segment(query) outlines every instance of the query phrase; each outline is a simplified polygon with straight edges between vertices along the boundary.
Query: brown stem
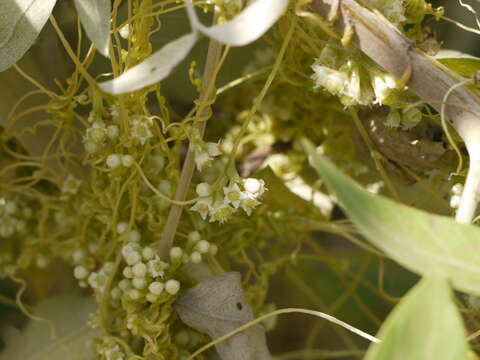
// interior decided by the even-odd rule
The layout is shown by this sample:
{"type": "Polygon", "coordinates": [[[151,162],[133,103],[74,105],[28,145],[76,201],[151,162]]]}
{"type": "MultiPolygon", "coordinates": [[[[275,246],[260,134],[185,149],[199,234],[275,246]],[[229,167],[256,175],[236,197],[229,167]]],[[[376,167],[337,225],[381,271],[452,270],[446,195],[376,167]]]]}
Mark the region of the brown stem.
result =
{"type": "MultiPolygon", "coordinates": [[[[202,83],[202,90],[200,96],[200,104],[207,104],[215,95],[215,91],[216,69],[219,63],[222,46],[218,41],[210,40],[202,83]]],[[[168,258],[169,251],[172,246],[173,242],[184,206],[173,204],[170,210],[159,246],[158,252],[160,257],[165,260],[168,258]]],[[[182,170],[178,186],[175,195],[174,200],[179,201],[185,201],[194,171],[195,165],[194,153],[192,145],[190,143],[182,170]]],[[[197,118],[203,118],[207,115],[209,110],[208,106],[200,105],[197,111],[197,118]]],[[[206,119],[196,123],[196,126],[202,138],[206,127],[206,119]]],[[[217,15],[215,15],[213,22],[216,23],[217,15]]]]}

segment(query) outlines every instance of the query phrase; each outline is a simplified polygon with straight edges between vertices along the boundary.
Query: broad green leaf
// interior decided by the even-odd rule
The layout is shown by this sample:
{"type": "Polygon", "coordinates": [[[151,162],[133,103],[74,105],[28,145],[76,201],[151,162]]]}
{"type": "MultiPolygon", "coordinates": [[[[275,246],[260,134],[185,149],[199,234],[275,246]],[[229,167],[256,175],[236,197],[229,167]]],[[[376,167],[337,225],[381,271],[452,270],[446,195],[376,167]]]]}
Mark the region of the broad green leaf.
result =
{"type": "Polygon", "coordinates": [[[50,322],[31,320],[21,332],[5,339],[6,347],[0,354],[0,360],[93,360],[95,357],[90,346],[93,330],[87,324],[90,314],[96,310],[96,304],[93,297],[84,297],[69,295],[50,298],[38,305],[34,311],[35,315],[50,322]],[[49,324],[54,326],[55,338],[52,339],[49,324]]]}
{"type": "Polygon", "coordinates": [[[447,67],[454,72],[466,78],[472,77],[480,68],[480,58],[475,57],[467,54],[452,50],[441,50],[435,57],[438,61],[447,67]]]}
{"type": "Polygon", "coordinates": [[[32,45],[47,21],[54,7],[56,0],[0,0],[0,72],[6,70],[20,59],[32,45]]]}
{"type": "Polygon", "coordinates": [[[193,6],[191,0],[186,0],[185,4],[192,28],[201,32],[207,36],[224,44],[234,46],[244,46],[260,38],[284,13],[288,5],[288,0],[257,0],[252,3],[231,20],[221,24],[207,27],[202,24],[196,14],[193,6]]]}
{"type": "Polygon", "coordinates": [[[129,69],[116,78],[99,84],[100,88],[104,91],[111,94],[120,94],[134,91],[153,84],[160,81],[169,75],[174,68],[181,62],[194,46],[197,39],[197,35],[192,33],[181,37],[169,43],[139,64],[129,69]]]}
{"type": "Polygon", "coordinates": [[[110,24],[111,0],[74,0],[75,6],[79,15],[82,24],[88,36],[99,52],[108,58],[109,55],[110,31],[110,24]]]}
{"type": "Polygon", "coordinates": [[[311,143],[305,140],[304,145],[310,157],[311,164],[323,178],[331,192],[335,193],[341,206],[350,218],[368,240],[382,250],[391,258],[410,270],[422,275],[436,274],[451,280],[454,287],[459,290],[474,294],[480,295],[480,230],[474,226],[456,223],[452,218],[432,214],[396,203],[380,196],[370,194],[343,174],[332,164],[318,153],[311,143]]]}
{"type": "Polygon", "coordinates": [[[377,336],[382,341],[378,344],[372,343],[364,360],[468,360],[468,349],[465,332],[460,314],[452,299],[452,295],[447,280],[434,277],[423,279],[402,299],[389,316],[382,326],[377,336]]]}

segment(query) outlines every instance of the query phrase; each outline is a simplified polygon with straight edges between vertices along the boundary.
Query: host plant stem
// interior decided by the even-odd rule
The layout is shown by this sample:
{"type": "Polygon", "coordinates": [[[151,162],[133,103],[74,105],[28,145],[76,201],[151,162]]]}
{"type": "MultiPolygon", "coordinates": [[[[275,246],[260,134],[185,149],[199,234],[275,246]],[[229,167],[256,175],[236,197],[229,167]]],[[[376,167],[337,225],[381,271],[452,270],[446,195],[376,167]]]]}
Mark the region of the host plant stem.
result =
{"type": "MultiPolygon", "coordinates": [[[[210,40],[204,71],[202,82],[202,89],[200,95],[200,104],[198,107],[196,118],[202,118],[206,116],[209,110],[207,104],[215,95],[215,82],[218,71],[222,46],[218,41],[210,40]]],[[[167,219],[159,246],[158,253],[163,260],[168,258],[169,251],[172,245],[184,206],[172,204],[167,219]]],[[[174,199],[176,201],[185,201],[194,171],[195,165],[194,153],[192,144],[190,144],[187,153],[174,199]]],[[[195,124],[199,132],[202,138],[208,121],[205,119],[195,124]]],[[[214,17],[213,23],[217,23],[218,13],[216,10],[214,17]]]]}

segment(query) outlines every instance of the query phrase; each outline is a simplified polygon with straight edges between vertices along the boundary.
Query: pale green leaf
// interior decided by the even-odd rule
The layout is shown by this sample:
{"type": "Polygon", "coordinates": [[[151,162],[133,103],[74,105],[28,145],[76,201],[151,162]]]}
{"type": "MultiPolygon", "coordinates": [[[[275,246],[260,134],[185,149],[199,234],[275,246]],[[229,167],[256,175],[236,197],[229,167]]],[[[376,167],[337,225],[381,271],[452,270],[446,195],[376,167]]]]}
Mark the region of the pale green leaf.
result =
{"type": "Polygon", "coordinates": [[[75,6],[79,15],[82,24],[88,36],[99,52],[108,58],[109,55],[110,33],[110,24],[111,0],[74,0],[75,6]]]}
{"type": "Polygon", "coordinates": [[[207,36],[224,44],[234,46],[241,46],[246,45],[260,38],[284,13],[288,5],[288,0],[257,0],[252,3],[232,19],[224,23],[208,27],[203,25],[198,18],[193,7],[191,0],[187,0],[185,3],[192,28],[201,32],[207,36]]]}
{"type": "Polygon", "coordinates": [[[96,310],[96,304],[93,297],[72,296],[51,297],[38,305],[34,312],[36,316],[49,321],[55,330],[55,338],[52,338],[49,324],[43,321],[31,320],[21,332],[5,339],[6,347],[0,354],[0,360],[91,360],[95,359],[90,342],[94,331],[87,324],[90,314],[96,310]]]}
{"type": "Polygon", "coordinates": [[[169,75],[174,68],[182,61],[196,43],[197,38],[197,34],[187,34],[169,43],[163,47],[141,63],[129,69],[116,78],[99,84],[100,88],[107,93],[116,94],[120,94],[134,91],[153,84],[160,81],[169,75]]]}
{"type": "Polygon", "coordinates": [[[54,7],[56,0],[0,0],[0,72],[6,70],[20,59],[32,45],[47,21],[54,7]]]}
{"type": "Polygon", "coordinates": [[[372,343],[366,355],[365,360],[468,360],[468,348],[466,340],[466,335],[459,312],[453,301],[451,291],[447,281],[441,278],[428,277],[423,279],[402,299],[389,316],[382,326],[377,336],[382,341],[378,344],[372,343]]]}
{"type": "Polygon", "coordinates": [[[321,176],[331,191],[337,196],[340,205],[349,217],[368,240],[386,253],[390,257],[412,271],[422,275],[428,275],[435,274],[450,279],[456,289],[475,294],[480,296],[480,229],[471,225],[459,224],[451,218],[432,214],[396,203],[380,196],[370,194],[344,175],[333,165],[318,153],[312,144],[305,140],[304,145],[310,157],[311,163],[321,176]]]}
{"type": "Polygon", "coordinates": [[[454,50],[441,50],[435,57],[438,61],[447,67],[454,72],[466,78],[472,77],[480,68],[480,58],[475,57],[468,54],[459,52],[454,50]]]}

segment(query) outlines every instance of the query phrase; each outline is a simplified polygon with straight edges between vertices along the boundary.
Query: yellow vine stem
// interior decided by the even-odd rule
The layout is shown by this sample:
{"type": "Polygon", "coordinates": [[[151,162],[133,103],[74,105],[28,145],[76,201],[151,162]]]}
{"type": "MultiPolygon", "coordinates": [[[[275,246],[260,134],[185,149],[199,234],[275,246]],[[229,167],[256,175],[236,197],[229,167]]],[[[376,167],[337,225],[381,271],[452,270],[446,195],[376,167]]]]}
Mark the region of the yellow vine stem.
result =
{"type": "Polygon", "coordinates": [[[460,173],[463,167],[463,158],[461,153],[458,147],[452,137],[446,121],[446,107],[448,99],[451,94],[454,90],[474,81],[471,79],[467,79],[454,85],[448,89],[443,98],[441,105],[441,113],[440,111],[441,118],[441,122],[442,128],[450,144],[458,156],[459,162],[457,167],[456,174],[460,173]]]}
{"type": "Polygon", "coordinates": [[[186,201],[179,201],[172,199],[171,199],[162,193],[151,184],[151,183],[146,177],[140,165],[135,162],[134,163],[134,164],[137,169],[138,170],[141,177],[147,186],[158,196],[164,200],[168,201],[169,203],[181,206],[194,204],[199,198],[199,197],[186,201]]]}
{"type": "Polygon", "coordinates": [[[297,19],[295,18],[292,23],[284,40],[281,48],[271,71],[260,93],[256,98],[254,103],[245,120],[239,133],[236,137],[234,142],[229,160],[226,166],[226,171],[234,163],[235,156],[242,141],[244,135],[252,118],[260,107],[265,96],[278,72],[285,53],[288,45],[292,37],[295,27],[296,27],[297,19]]]}
{"type": "Polygon", "coordinates": [[[55,19],[53,15],[50,16],[50,21],[56,32],[65,49],[78,70],[89,84],[91,86],[94,88],[96,87],[96,82],[94,78],[89,74],[80,61],[71,47],[55,19]]]}
{"type": "Polygon", "coordinates": [[[41,90],[47,95],[52,98],[56,97],[55,93],[47,89],[37,81],[29,75],[22,70],[17,64],[12,65],[18,73],[28,81],[38,88],[40,90],[41,90]]]}
{"type": "Polygon", "coordinates": [[[300,308],[283,308],[261,316],[222,336],[203,346],[192,354],[187,360],[191,360],[213,346],[224,341],[241,332],[271,317],[283,314],[294,313],[302,313],[318,317],[340,326],[374,343],[380,343],[380,339],[377,338],[338,319],[332,316],[322,312],[300,308]]]}
{"type": "MultiPolygon", "coordinates": [[[[204,71],[204,77],[202,83],[202,91],[200,95],[200,104],[197,109],[196,118],[204,117],[209,112],[207,107],[215,95],[214,87],[217,75],[219,70],[225,59],[228,52],[228,47],[221,58],[222,45],[218,42],[214,40],[210,40],[204,71]]],[[[174,204],[170,209],[162,236],[159,244],[158,251],[160,257],[166,260],[173,242],[183,209],[182,206],[174,204]]],[[[182,169],[178,186],[174,198],[175,201],[184,201],[186,197],[193,175],[195,166],[195,161],[193,148],[190,143],[182,169]]],[[[206,126],[206,120],[196,122],[196,127],[199,131],[200,137],[203,137],[206,126]]],[[[217,22],[219,13],[216,7],[213,19],[214,24],[217,22]]]]}
{"type": "Polygon", "coordinates": [[[53,321],[48,319],[37,316],[31,313],[23,303],[21,297],[26,289],[27,285],[25,280],[20,278],[15,277],[12,273],[9,278],[14,282],[20,285],[20,289],[18,291],[16,295],[16,303],[19,309],[30,319],[36,321],[40,321],[45,323],[49,326],[50,330],[51,337],[52,339],[56,337],[55,332],[55,327],[53,321]]]}

